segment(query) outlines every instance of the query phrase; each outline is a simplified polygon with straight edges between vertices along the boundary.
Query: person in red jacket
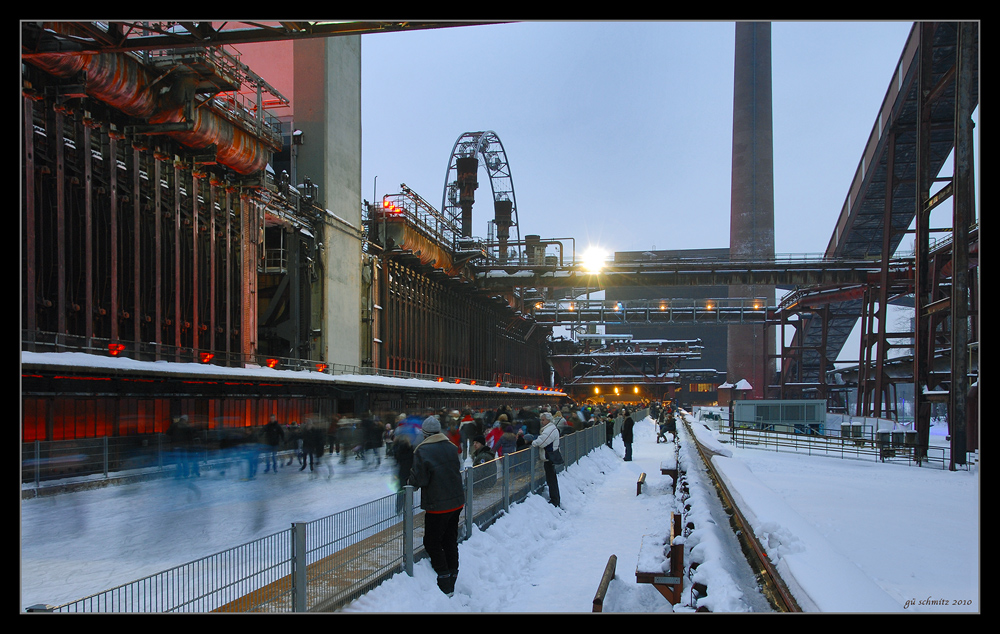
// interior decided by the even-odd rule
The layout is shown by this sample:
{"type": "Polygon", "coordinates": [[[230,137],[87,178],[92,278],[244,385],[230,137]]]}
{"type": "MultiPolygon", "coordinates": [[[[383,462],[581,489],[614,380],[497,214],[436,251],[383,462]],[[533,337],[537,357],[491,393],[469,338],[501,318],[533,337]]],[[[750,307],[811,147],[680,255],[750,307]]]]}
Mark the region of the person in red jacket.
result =
{"type": "MultiPolygon", "coordinates": [[[[493,426],[485,436],[487,445],[496,453],[500,450],[499,440],[503,433],[502,426],[507,424],[508,420],[506,414],[501,414],[496,422],[493,423],[493,426]]],[[[499,458],[499,453],[496,454],[499,458]]]]}

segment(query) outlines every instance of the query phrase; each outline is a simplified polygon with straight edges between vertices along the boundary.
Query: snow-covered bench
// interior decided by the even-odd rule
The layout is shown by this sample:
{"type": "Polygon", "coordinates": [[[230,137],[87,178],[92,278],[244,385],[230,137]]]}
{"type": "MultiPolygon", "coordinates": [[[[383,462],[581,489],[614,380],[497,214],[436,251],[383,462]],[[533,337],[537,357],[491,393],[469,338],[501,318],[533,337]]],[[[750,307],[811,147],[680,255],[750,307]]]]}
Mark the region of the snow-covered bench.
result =
{"type": "Polygon", "coordinates": [[[677,462],[675,457],[671,457],[660,462],[660,468],[661,474],[668,476],[672,479],[671,485],[674,491],[676,491],[676,487],[678,476],[677,462]]]}

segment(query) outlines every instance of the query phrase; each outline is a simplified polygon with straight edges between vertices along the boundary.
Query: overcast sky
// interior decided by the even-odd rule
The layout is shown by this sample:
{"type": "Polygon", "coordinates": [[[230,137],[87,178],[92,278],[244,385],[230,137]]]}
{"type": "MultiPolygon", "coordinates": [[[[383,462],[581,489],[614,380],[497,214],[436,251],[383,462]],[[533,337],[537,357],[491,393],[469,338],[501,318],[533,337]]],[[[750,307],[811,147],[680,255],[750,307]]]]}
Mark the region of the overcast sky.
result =
{"type": "MultiPolygon", "coordinates": [[[[452,147],[461,134],[492,129],[504,145],[515,191],[521,235],[576,238],[578,252],[592,242],[610,251],[728,247],[729,235],[735,23],[731,22],[525,22],[362,36],[363,198],[379,200],[404,183],[439,208],[452,147]]],[[[912,24],[901,22],[775,22],[772,26],[772,53],[776,253],[823,253],[912,24]]],[[[474,234],[485,237],[492,210],[488,177],[482,167],[474,210],[474,234]]]]}

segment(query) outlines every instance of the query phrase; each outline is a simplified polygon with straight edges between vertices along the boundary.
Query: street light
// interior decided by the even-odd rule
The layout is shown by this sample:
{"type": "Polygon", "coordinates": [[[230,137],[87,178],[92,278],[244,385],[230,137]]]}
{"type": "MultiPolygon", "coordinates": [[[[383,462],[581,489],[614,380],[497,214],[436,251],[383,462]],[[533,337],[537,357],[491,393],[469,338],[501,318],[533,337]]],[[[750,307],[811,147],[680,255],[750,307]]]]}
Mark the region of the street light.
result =
{"type": "Polygon", "coordinates": [[[595,246],[593,246],[583,253],[583,267],[585,271],[594,274],[599,273],[603,267],[607,254],[604,250],[595,246]]]}

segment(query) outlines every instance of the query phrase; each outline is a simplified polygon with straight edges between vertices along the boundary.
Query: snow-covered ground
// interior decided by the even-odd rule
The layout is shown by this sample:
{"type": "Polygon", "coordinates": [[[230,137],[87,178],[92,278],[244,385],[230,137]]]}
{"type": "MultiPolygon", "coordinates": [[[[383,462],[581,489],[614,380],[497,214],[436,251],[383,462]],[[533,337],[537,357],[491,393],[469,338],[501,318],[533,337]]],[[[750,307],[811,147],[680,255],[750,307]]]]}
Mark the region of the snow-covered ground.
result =
{"type": "MultiPolygon", "coordinates": [[[[679,431],[679,459],[690,487],[687,499],[676,498],[658,466],[676,453],[674,444],[656,443],[653,422],[648,419],[637,423],[633,462],[624,462],[621,439],[596,451],[560,473],[561,510],[547,505],[544,495],[529,497],[485,531],[477,530],[460,545],[460,573],[454,597],[441,595],[427,560],[417,562],[413,578],[400,573],[344,609],[356,613],[492,612],[497,613],[588,612],[609,557],[617,555],[616,575],[608,590],[604,612],[689,612],[700,606],[715,612],[764,612],[770,609],[758,590],[686,430],[679,431]],[[670,512],[690,506],[684,518],[695,527],[684,539],[688,560],[700,563],[686,582],[683,603],[672,607],[651,585],[635,583],[635,571],[644,535],[667,536],[670,512]],[[693,602],[689,587],[695,582],[706,584],[708,594],[693,602]],[[636,496],[636,482],[641,472],[648,474],[643,494],[636,496]]],[[[733,456],[714,459],[741,502],[803,608],[827,612],[979,612],[979,469],[957,472],[846,459],[784,454],[726,446],[733,456]]],[[[351,461],[315,478],[290,467],[246,481],[212,472],[195,481],[163,480],[26,500],[21,503],[21,607],[67,602],[287,528],[294,521],[312,520],[370,500],[390,491],[392,461],[368,470],[351,461]]]]}

